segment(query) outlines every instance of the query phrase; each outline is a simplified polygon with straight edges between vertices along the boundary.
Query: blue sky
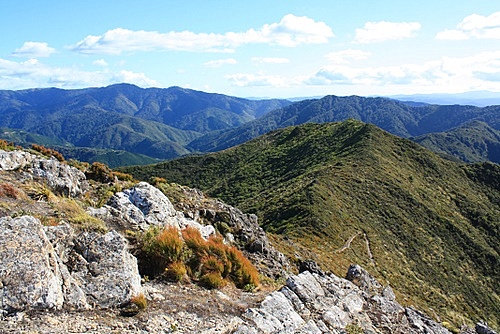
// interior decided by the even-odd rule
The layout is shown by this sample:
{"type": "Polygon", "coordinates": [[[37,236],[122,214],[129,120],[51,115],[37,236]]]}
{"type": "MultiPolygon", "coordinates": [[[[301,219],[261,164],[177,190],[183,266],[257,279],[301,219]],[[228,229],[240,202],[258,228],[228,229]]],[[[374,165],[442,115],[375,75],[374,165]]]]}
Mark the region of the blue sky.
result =
{"type": "Polygon", "coordinates": [[[244,97],[293,97],[333,95],[385,95],[431,93],[456,93],[481,90],[500,92],[500,2],[496,0],[435,0],[431,1],[363,0],[344,1],[336,0],[171,1],[85,0],[0,0],[2,16],[0,23],[0,88],[13,90],[44,87],[77,88],[103,86],[124,81],[143,87],[164,87],[175,86],[244,97]]]}

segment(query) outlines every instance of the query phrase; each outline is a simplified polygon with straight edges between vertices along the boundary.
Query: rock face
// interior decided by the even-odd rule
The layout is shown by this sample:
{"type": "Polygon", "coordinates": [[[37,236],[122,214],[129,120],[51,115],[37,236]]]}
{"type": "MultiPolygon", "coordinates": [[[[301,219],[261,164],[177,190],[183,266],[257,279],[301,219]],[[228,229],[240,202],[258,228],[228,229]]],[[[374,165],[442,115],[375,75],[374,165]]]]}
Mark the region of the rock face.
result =
{"type": "Polygon", "coordinates": [[[35,177],[45,179],[47,184],[55,193],[70,197],[76,197],[84,193],[89,188],[86,179],[85,174],[76,168],[60,162],[54,158],[49,159],[34,159],[28,169],[28,171],[35,177]]]}
{"type": "Polygon", "coordinates": [[[118,306],[130,301],[131,297],[141,292],[140,279],[136,259],[127,252],[127,241],[116,232],[110,232],[104,235],[93,233],[84,233],[76,238],[70,225],[62,225],[54,227],[44,227],[36,218],[24,216],[15,219],[8,217],[0,218],[0,296],[0,306],[3,311],[10,312],[33,308],[50,309],[70,308],[83,309],[93,306],[100,308],[118,306]]]}
{"type": "Polygon", "coordinates": [[[17,170],[26,166],[36,159],[36,156],[27,152],[18,150],[14,151],[8,151],[0,150],[0,170],[10,171],[17,170]]]}
{"type": "Polygon", "coordinates": [[[241,334],[258,333],[357,333],[406,333],[449,334],[449,331],[421,313],[411,308],[405,308],[398,304],[390,287],[383,288],[380,284],[361,267],[354,265],[349,268],[347,277],[353,281],[332,275],[313,273],[305,271],[288,279],[285,287],[265,298],[260,307],[247,310],[243,315],[244,323],[239,326],[235,333],[241,334]]]}
{"type": "Polygon", "coordinates": [[[203,225],[191,219],[185,217],[183,213],[176,211],[174,207],[170,201],[160,190],[145,182],[142,182],[135,186],[122,192],[117,193],[111,197],[105,206],[99,210],[91,210],[90,213],[116,226],[121,229],[140,230],[146,230],[151,226],[173,226],[180,229],[190,226],[194,227],[200,230],[201,234],[206,238],[215,233],[215,228],[211,225],[203,225]]]}
{"type": "Polygon", "coordinates": [[[23,309],[27,307],[40,308],[60,308],[63,303],[62,280],[59,265],[52,245],[45,234],[41,224],[34,217],[24,217],[16,219],[8,217],[0,219],[0,280],[2,285],[0,289],[1,301],[1,309],[10,312],[23,309]]]}
{"type": "Polygon", "coordinates": [[[62,195],[73,197],[81,195],[89,188],[84,173],[77,169],[66,164],[60,162],[54,158],[48,159],[39,158],[38,156],[24,151],[6,151],[0,150],[0,170],[10,171],[17,170],[26,170],[25,176],[31,178],[31,177],[43,179],[53,192],[62,195]]]}

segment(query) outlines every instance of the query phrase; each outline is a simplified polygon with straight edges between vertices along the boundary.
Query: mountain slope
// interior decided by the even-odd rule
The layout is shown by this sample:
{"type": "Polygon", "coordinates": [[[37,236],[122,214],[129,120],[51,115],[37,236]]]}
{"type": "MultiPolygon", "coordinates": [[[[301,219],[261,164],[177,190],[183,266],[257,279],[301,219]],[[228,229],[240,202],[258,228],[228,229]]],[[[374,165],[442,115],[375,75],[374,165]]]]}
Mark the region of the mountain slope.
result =
{"type": "Polygon", "coordinates": [[[16,91],[0,91],[0,124],[5,127],[26,131],[32,134],[29,138],[43,140],[37,136],[57,138],[58,142],[79,147],[89,147],[103,149],[125,150],[137,154],[143,154],[160,159],[170,159],[189,153],[190,149],[186,148],[187,144],[204,133],[216,130],[233,128],[252,120],[273,109],[288,105],[292,102],[284,100],[250,100],[217,94],[213,94],[175,87],[164,89],[152,88],[144,89],[128,84],[119,84],[101,88],[91,88],[75,90],[65,90],[53,88],[16,91]]]}
{"type": "Polygon", "coordinates": [[[398,101],[385,98],[367,98],[355,96],[345,97],[327,96],[321,99],[301,101],[286,107],[272,111],[260,118],[235,129],[211,133],[196,139],[188,145],[191,149],[203,152],[213,152],[237,145],[275,129],[307,123],[318,123],[342,121],[348,119],[356,119],[368,123],[374,124],[391,133],[404,138],[428,133],[445,131],[461,125],[472,120],[480,120],[487,123],[495,129],[500,129],[500,107],[496,106],[484,108],[469,106],[452,106],[424,105],[414,106],[398,101]]]}
{"type": "Polygon", "coordinates": [[[416,142],[425,147],[437,153],[449,155],[457,157],[466,162],[475,162],[488,161],[500,163],[500,131],[493,129],[484,122],[474,121],[463,126],[452,129],[452,130],[440,133],[433,133],[411,138],[416,142]]]}
{"type": "Polygon", "coordinates": [[[499,234],[500,222],[500,167],[494,164],[464,165],[444,160],[433,153],[408,140],[398,138],[373,126],[356,121],[347,121],[342,123],[306,124],[276,131],[226,151],[199,157],[190,157],[140,168],[125,169],[143,180],[157,175],[171,181],[199,188],[247,211],[256,213],[265,229],[273,234],[282,251],[293,257],[314,259],[337,274],[342,274],[350,263],[360,263],[376,274],[378,279],[390,281],[398,293],[406,296],[405,304],[414,304],[428,311],[433,310],[458,326],[467,319],[484,319],[497,327],[500,310],[499,286],[500,244],[499,234]]]}
{"type": "Polygon", "coordinates": [[[33,127],[36,121],[44,120],[46,116],[57,119],[62,115],[71,114],[77,111],[106,111],[161,123],[184,130],[189,130],[203,133],[215,130],[235,127],[254,119],[271,110],[285,106],[292,102],[284,100],[250,100],[218,94],[208,93],[175,87],[163,89],[157,88],[144,89],[130,84],[119,84],[101,88],[90,88],[74,90],[51,89],[37,89],[17,91],[0,91],[0,113],[4,126],[25,129],[33,127]],[[19,114],[27,114],[31,116],[27,118],[19,114]]]}

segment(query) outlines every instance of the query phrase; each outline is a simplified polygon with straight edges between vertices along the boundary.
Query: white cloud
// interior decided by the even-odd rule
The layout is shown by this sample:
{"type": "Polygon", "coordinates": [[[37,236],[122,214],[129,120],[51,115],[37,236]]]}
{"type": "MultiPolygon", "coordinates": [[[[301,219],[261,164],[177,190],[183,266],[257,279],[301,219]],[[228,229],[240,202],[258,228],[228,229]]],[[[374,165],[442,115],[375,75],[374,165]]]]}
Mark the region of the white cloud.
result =
{"type": "Polygon", "coordinates": [[[330,62],[338,64],[347,64],[351,62],[353,60],[361,60],[368,59],[368,58],[371,54],[370,52],[359,50],[351,49],[348,49],[344,50],[330,53],[325,56],[326,59],[330,62]]]}
{"type": "Polygon", "coordinates": [[[224,65],[230,65],[237,64],[237,60],[236,60],[232,58],[227,58],[225,59],[220,59],[206,62],[206,63],[203,64],[207,67],[215,68],[220,67],[224,65]]]}
{"type": "Polygon", "coordinates": [[[474,38],[483,39],[500,39],[500,12],[496,12],[488,16],[484,16],[475,14],[466,17],[457,25],[456,29],[449,30],[445,30],[436,34],[436,39],[445,40],[453,40],[474,38]]]}
{"type": "Polygon", "coordinates": [[[3,59],[0,59],[0,89],[19,89],[43,87],[79,88],[93,86],[104,86],[115,83],[125,82],[135,84],[142,87],[159,86],[155,80],[148,78],[145,74],[127,71],[112,72],[107,70],[103,71],[86,71],[71,67],[54,67],[48,66],[35,59],[31,59],[23,62],[16,62],[3,59]]]}
{"type": "Polygon", "coordinates": [[[413,37],[415,34],[421,27],[420,23],[416,22],[393,22],[382,21],[378,22],[369,22],[365,23],[364,28],[358,29],[355,30],[355,37],[354,42],[362,44],[381,42],[391,40],[398,40],[413,37]]]}
{"type": "Polygon", "coordinates": [[[456,30],[447,30],[449,29],[442,31],[437,33],[435,38],[439,40],[465,40],[470,39],[468,35],[462,31],[456,30]]]}
{"type": "Polygon", "coordinates": [[[265,86],[283,87],[287,86],[285,78],[275,75],[253,74],[241,73],[237,73],[239,74],[234,74],[225,76],[225,78],[229,80],[233,85],[240,87],[265,86]]]}
{"type": "Polygon", "coordinates": [[[280,64],[289,63],[289,59],[288,58],[270,57],[253,57],[251,58],[252,62],[259,63],[264,64],[262,63],[275,64],[280,64]]]}
{"type": "Polygon", "coordinates": [[[234,52],[235,48],[241,45],[263,43],[290,47],[294,47],[301,44],[312,44],[327,43],[329,38],[334,36],[332,29],[323,22],[317,22],[307,17],[299,17],[288,13],[279,23],[265,24],[258,30],[250,29],[245,32],[228,32],[224,34],[206,33],[196,33],[188,31],[177,32],[173,31],[165,33],[141,30],[136,31],[120,28],[110,30],[99,36],[88,36],[70,48],[74,51],[90,54],[94,53],[113,54],[120,54],[124,52],[161,50],[169,50],[207,52],[234,52]]]}
{"type": "Polygon", "coordinates": [[[496,91],[500,91],[500,50],[491,52],[484,52],[468,57],[444,57],[438,60],[428,61],[421,64],[406,64],[395,66],[365,67],[352,67],[342,64],[325,66],[303,82],[309,85],[361,85],[379,87],[394,85],[400,87],[407,87],[415,91],[465,91],[482,89],[496,91]]]}
{"type": "Polygon", "coordinates": [[[48,46],[48,43],[42,42],[25,42],[21,47],[12,52],[12,55],[17,57],[32,58],[39,58],[48,57],[57,51],[53,48],[48,46]]]}
{"type": "Polygon", "coordinates": [[[108,63],[103,59],[100,59],[96,60],[91,64],[99,66],[106,67],[108,66],[108,63]]]}

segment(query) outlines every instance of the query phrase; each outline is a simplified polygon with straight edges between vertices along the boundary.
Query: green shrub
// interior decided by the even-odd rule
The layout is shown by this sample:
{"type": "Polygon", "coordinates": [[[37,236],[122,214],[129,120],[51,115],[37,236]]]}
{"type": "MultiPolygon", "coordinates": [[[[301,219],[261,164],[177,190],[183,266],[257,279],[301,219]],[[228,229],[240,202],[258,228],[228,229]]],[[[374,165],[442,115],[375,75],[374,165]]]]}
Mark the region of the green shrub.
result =
{"type": "Polygon", "coordinates": [[[204,275],[200,278],[200,283],[205,287],[211,289],[216,289],[222,287],[228,283],[221,277],[220,273],[215,272],[211,272],[204,275]]]}
{"type": "Polygon", "coordinates": [[[132,297],[130,301],[131,303],[136,305],[140,310],[144,310],[147,306],[147,301],[145,296],[143,295],[145,294],[140,293],[139,295],[132,297]]]}
{"type": "Polygon", "coordinates": [[[165,270],[165,275],[167,279],[177,282],[180,282],[184,278],[187,273],[187,269],[185,265],[182,261],[177,261],[170,264],[169,264],[165,270]]]}
{"type": "Polygon", "coordinates": [[[114,179],[113,173],[109,167],[105,164],[98,162],[93,162],[86,174],[87,178],[93,180],[104,183],[113,181],[114,179]]]}

